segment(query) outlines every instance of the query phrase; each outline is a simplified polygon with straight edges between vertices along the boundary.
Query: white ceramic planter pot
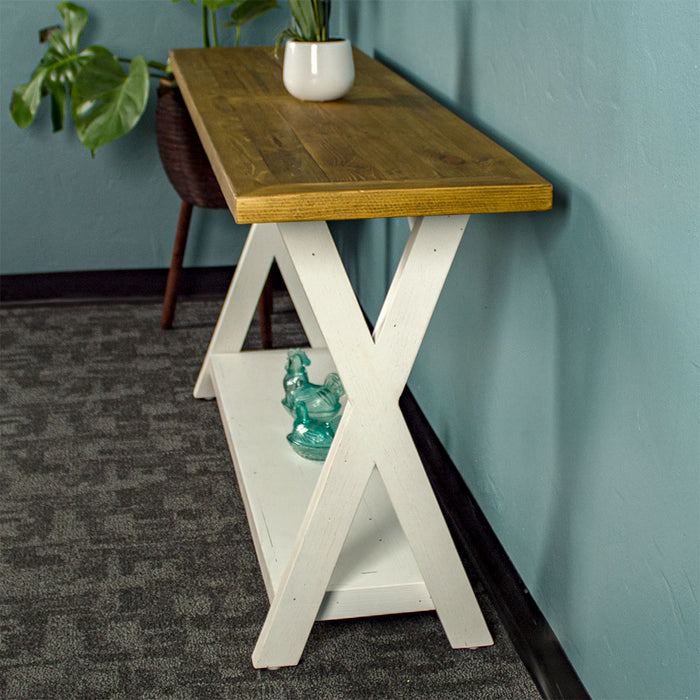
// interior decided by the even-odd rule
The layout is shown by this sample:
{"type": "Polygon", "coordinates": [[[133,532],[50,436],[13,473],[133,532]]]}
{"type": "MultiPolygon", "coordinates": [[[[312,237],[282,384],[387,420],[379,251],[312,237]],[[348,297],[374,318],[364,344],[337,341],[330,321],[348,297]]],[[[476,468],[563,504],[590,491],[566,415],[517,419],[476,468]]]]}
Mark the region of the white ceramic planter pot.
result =
{"type": "Polygon", "coordinates": [[[354,67],[351,44],[348,39],[323,42],[303,42],[292,40],[286,42],[283,67],[283,81],[288,92],[298,99],[309,101],[327,101],[339,99],[349,91],[354,81],[354,67]]]}

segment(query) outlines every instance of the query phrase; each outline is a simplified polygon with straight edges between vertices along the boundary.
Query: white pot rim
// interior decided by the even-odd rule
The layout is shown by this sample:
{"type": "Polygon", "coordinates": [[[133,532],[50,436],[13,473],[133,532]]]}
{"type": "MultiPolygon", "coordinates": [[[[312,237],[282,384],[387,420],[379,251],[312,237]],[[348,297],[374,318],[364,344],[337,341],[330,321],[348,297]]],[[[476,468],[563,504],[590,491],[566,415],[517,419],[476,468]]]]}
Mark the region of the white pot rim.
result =
{"type": "Polygon", "coordinates": [[[324,44],[328,43],[349,42],[350,40],[346,38],[336,37],[322,41],[307,40],[288,38],[285,43],[311,44],[324,44]]]}

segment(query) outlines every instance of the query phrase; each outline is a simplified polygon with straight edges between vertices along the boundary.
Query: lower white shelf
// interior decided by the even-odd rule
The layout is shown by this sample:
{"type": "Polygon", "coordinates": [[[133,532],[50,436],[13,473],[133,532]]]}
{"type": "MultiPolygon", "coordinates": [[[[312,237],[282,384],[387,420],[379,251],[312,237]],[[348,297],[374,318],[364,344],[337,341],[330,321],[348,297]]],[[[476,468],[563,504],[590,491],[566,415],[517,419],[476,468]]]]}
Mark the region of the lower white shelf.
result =
{"type": "MultiPolygon", "coordinates": [[[[294,421],[281,404],[287,350],[263,351],[213,355],[212,362],[215,393],[269,599],[273,598],[290,557],[322,465],[302,458],[293,452],[286,439],[294,421]]],[[[375,469],[353,522],[316,619],[332,619],[431,610],[434,606],[379,475],[375,469]]],[[[311,364],[308,370],[311,382],[321,383],[327,373],[335,370],[327,351],[307,349],[311,364]]]]}

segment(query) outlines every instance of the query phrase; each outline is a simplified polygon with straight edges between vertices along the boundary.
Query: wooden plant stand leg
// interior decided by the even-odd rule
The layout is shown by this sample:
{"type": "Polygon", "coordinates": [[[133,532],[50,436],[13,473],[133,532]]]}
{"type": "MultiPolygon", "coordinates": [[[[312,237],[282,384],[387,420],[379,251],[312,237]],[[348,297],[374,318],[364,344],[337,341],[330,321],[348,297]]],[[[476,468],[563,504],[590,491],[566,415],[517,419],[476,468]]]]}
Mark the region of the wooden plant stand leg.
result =
{"type": "Polygon", "coordinates": [[[181,204],[171,262],[167,279],[165,295],[161,319],[161,328],[165,330],[172,328],[181,277],[184,257],[193,208],[192,204],[183,200],[181,204]]]}
{"type": "Polygon", "coordinates": [[[397,403],[407,379],[469,217],[465,216],[443,216],[416,220],[383,307],[373,338],[370,334],[327,225],[322,222],[277,224],[297,275],[302,284],[348,397],[347,407],[298,534],[294,550],[275,595],[252,657],[255,668],[295,665],[300,658],[344,542],[373,468],[380,474],[452,647],[475,647],[493,644],[491,637],[397,403]]]}
{"type": "Polygon", "coordinates": [[[276,224],[253,224],[248,235],[210,343],[194,389],[194,398],[213,398],[215,394],[211,376],[211,356],[216,353],[240,351],[274,259],[284,277],[287,288],[307,337],[312,347],[324,347],[324,342],[306,296],[292,265],[276,224]]]}
{"type": "MultiPolygon", "coordinates": [[[[171,262],[168,274],[161,318],[161,329],[167,330],[172,328],[182,274],[184,258],[193,209],[193,205],[183,200],[181,204],[171,262]]],[[[272,337],[271,316],[273,309],[273,287],[269,277],[263,288],[258,305],[258,313],[262,344],[263,348],[268,349],[272,347],[272,337]]]]}

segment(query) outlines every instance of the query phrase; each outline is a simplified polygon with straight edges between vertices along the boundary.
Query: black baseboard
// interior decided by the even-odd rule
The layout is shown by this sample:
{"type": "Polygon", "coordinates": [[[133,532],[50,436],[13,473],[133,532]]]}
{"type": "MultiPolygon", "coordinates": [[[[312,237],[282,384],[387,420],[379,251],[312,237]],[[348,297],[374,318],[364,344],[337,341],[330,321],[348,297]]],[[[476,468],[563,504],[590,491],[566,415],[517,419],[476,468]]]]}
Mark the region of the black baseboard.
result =
{"type": "Polygon", "coordinates": [[[462,560],[470,577],[479,579],[489,595],[515,647],[544,698],[562,700],[588,699],[589,696],[554,634],[526,587],[467,486],[412,395],[407,388],[401,398],[401,408],[462,560]]]}
{"type": "MultiPolygon", "coordinates": [[[[168,269],[146,269],[142,270],[116,270],[4,275],[0,279],[0,302],[9,303],[98,301],[103,300],[124,300],[142,298],[162,298],[164,294],[168,269]]],[[[188,268],[183,269],[179,295],[184,297],[224,296],[231,280],[233,269],[232,265],[222,267],[188,268]]]]}
{"type": "MultiPolygon", "coordinates": [[[[43,303],[112,301],[163,298],[169,269],[158,269],[90,271],[6,275],[0,276],[0,303],[43,303]]],[[[195,267],[183,269],[178,297],[199,298],[224,297],[230,284],[235,266],[219,266],[215,267],[195,267]]],[[[277,266],[273,264],[270,273],[275,288],[283,289],[283,282],[277,266]]]]}

